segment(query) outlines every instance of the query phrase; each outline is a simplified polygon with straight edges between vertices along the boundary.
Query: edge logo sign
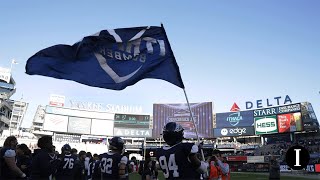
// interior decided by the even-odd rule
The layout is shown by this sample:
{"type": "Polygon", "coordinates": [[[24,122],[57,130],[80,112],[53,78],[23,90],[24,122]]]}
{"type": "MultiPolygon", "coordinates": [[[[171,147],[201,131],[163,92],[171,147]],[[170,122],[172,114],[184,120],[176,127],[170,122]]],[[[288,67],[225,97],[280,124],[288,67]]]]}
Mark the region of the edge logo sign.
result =
{"type": "Polygon", "coordinates": [[[214,131],[214,136],[217,137],[221,137],[226,136],[228,137],[239,136],[254,135],[254,128],[252,127],[238,127],[236,128],[216,128],[212,131],[214,131]]]}
{"type": "Polygon", "coordinates": [[[263,117],[259,117],[255,118],[255,132],[258,136],[260,134],[264,134],[277,133],[278,132],[276,116],[267,116],[263,117]]]}

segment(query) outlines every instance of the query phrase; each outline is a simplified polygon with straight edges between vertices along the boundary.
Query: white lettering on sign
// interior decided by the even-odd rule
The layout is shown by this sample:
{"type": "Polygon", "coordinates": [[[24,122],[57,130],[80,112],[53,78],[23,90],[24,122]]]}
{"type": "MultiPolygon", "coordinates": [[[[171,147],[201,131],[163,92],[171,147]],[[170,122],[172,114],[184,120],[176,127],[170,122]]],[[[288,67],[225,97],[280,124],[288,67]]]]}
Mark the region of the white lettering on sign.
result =
{"type": "Polygon", "coordinates": [[[131,113],[136,114],[140,114],[143,112],[142,107],[143,106],[124,105],[107,104],[99,103],[88,102],[74,101],[70,100],[70,104],[71,108],[79,109],[84,110],[88,110],[105,112],[116,113],[126,113],[130,114],[131,113]]]}
{"type": "Polygon", "coordinates": [[[151,130],[147,129],[122,129],[116,128],[114,129],[114,133],[116,136],[133,137],[151,137],[151,132],[152,134],[151,130]]]}
{"type": "Polygon", "coordinates": [[[293,166],[301,166],[300,163],[300,153],[301,149],[294,149],[294,150],[296,153],[296,164],[293,166]]]}
{"type": "Polygon", "coordinates": [[[256,100],[256,103],[250,102],[252,101],[247,101],[246,104],[246,109],[261,108],[265,107],[278,106],[284,104],[291,104],[292,102],[291,98],[287,95],[286,95],[283,101],[281,96],[275,97],[274,96],[273,100],[268,98],[268,99],[265,100],[265,101],[261,99],[260,100],[256,100]],[[281,99],[281,102],[280,100],[281,99]],[[257,106],[254,106],[255,105],[257,106]]]}

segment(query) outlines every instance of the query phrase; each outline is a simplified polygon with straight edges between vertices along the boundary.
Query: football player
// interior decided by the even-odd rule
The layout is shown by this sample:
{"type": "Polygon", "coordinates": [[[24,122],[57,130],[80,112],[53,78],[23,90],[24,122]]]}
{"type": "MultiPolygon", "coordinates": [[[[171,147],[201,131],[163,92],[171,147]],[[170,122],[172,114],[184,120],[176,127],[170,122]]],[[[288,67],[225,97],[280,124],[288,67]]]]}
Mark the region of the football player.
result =
{"type": "Polygon", "coordinates": [[[60,160],[60,164],[56,175],[56,180],[67,180],[74,179],[74,167],[77,160],[77,158],[75,155],[71,154],[71,147],[69,144],[65,144],[61,149],[61,154],[58,159],[60,160]]]}
{"type": "Polygon", "coordinates": [[[197,154],[199,149],[198,146],[193,143],[182,143],[184,133],[183,132],[184,130],[181,125],[174,122],[169,122],[164,126],[163,133],[163,137],[165,141],[169,146],[165,146],[157,149],[157,154],[156,152],[157,159],[166,179],[201,179],[201,174],[205,174],[207,172],[208,164],[207,162],[201,161],[198,159],[197,154]]]}
{"type": "Polygon", "coordinates": [[[109,140],[109,152],[105,153],[101,155],[101,161],[100,165],[102,177],[103,180],[110,179],[127,179],[126,172],[126,167],[128,162],[128,158],[127,157],[123,155],[124,146],[124,142],[122,138],[118,137],[113,137],[113,138],[109,140]]]}

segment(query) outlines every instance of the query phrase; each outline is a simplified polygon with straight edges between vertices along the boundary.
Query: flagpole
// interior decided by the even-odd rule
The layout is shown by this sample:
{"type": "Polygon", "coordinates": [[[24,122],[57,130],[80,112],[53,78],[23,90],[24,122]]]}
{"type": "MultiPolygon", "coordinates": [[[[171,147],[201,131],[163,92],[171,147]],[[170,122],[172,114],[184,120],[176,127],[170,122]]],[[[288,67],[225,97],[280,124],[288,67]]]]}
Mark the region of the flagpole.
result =
{"type": "MultiPolygon", "coordinates": [[[[183,88],[183,89],[185,96],[188,106],[190,113],[191,119],[194,125],[197,138],[198,145],[199,143],[200,145],[200,141],[198,132],[196,124],[194,120],[190,105],[186,92],[185,88],[183,88]]],[[[201,155],[204,162],[205,160],[204,154],[202,149],[200,149],[201,155]]]]}

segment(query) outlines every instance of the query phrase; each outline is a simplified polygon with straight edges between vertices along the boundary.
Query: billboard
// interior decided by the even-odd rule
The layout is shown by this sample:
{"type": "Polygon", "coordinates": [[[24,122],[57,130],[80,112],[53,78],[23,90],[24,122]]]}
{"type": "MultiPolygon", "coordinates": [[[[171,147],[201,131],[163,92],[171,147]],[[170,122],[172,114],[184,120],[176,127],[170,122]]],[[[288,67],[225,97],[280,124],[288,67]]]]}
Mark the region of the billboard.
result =
{"type": "Polygon", "coordinates": [[[302,127],[301,114],[300,112],[295,112],[297,113],[293,113],[277,115],[278,123],[278,127],[279,133],[292,132],[298,131],[302,131],[302,127]]]}
{"type": "Polygon", "coordinates": [[[277,122],[277,116],[275,115],[270,116],[258,117],[254,118],[255,120],[255,133],[256,135],[265,134],[278,133],[277,122]]]}
{"type": "Polygon", "coordinates": [[[292,104],[283,106],[267,108],[262,109],[258,109],[254,110],[254,117],[268,116],[273,115],[284,114],[289,113],[300,112],[301,110],[301,108],[300,103],[295,103],[297,104],[292,104]]]}
{"type": "Polygon", "coordinates": [[[253,112],[252,110],[248,111],[242,111],[234,112],[220,113],[216,113],[216,126],[217,128],[232,127],[239,127],[248,126],[252,126],[254,125],[254,121],[253,112]]]}
{"type": "Polygon", "coordinates": [[[243,161],[247,162],[247,156],[227,156],[227,161],[243,161]]]}
{"type": "Polygon", "coordinates": [[[59,134],[55,133],[54,136],[54,140],[57,141],[64,142],[79,143],[81,142],[81,136],[79,135],[73,135],[63,134],[59,134]]]}
{"type": "Polygon", "coordinates": [[[114,124],[112,120],[104,120],[96,119],[92,119],[91,130],[91,134],[94,135],[102,135],[113,136],[113,132],[114,124]]]}
{"type": "Polygon", "coordinates": [[[69,133],[84,134],[90,134],[91,126],[91,119],[86,118],[74,117],[69,117],[68,130],[69,133]]]}
{"type": "Polygon", "coordinates": [[[43,129],[45,130],[59,132],[67,132],[68,122],[68,116],[57,115],[53,114],[45,114],[44,126],[43,129]]]}
{"type": "Polygon", "coordinates": [[[150,127],[150,115],[144,115],[126,114],[115,114],[114,119],[114,127],[117,128],[136,128],[149,129],[150,127]]]}
{"type": "Polygon", "coordinates": [[[264,163],[265,161],[265,160],[264,156],[247,156],[247,163],[264,163]]]}
{"type": "Polygon", "coordinates": [[[129,137],[152,137],[152,130],[150,129],[130,129],[118,128],[114,128],[114,136],[129,137]]]}
{"type": "Polygon", "coordinates": [[[67,108],[50,106],[46,106],[45,112],[47,113],[63,115],[67,116],[71,116],[87,118],[102,119],[106,119],[113,120],[114,116],[114,114],[112,113],[102,112],[90,111],[73,109],[67,108]]]}
{"type": "Polygon", "coordinates": [[[65,96],[52,94],[50,96],[49,105],[53,106],[62,107],[64,106],[65,102],[65,96]]]}
{"type": "MultiPolygon", "coordinates": [[[[190,115],[190,112],[187,104],[153,104],[153,137],[159,137],[165,124],[169,122],[176,122],[182,125],[184,129],[184,138],[196,138],[195,127],[190,115]]],[[[190,105],[193,116],[194,121],[198,131],[199,137],[207,138],[212,137],[212,102],[205,102],[201,103],[190,103],[190,105]]]]}
{"type": "Polygon", "coordinates": [[[213,129],[213,133],[214,137],[225,137],[242,136],[248,136],[253,135],[255,134],[253,126],[249,126],[247,127],[242,127],[224,128],[217,128],[213,129]]]}

